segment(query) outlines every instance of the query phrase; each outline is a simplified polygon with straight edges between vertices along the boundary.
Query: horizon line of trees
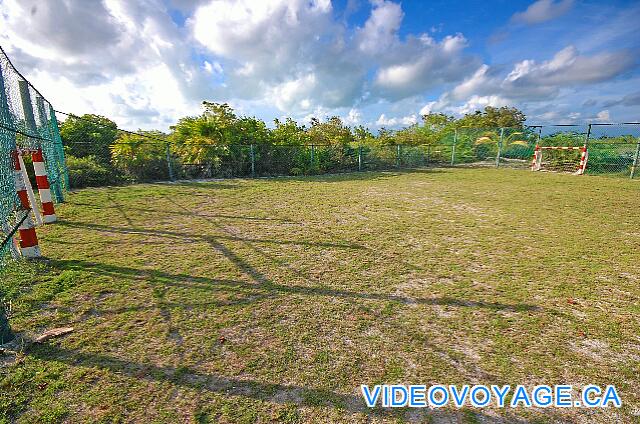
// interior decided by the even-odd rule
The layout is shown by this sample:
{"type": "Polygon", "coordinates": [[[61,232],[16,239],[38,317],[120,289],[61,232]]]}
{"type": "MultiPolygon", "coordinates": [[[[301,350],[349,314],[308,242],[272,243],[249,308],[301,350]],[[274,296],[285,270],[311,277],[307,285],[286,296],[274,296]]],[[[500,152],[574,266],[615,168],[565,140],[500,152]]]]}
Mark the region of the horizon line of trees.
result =
{"type": "Polygon", "coordinates": [[[510,107],[495,108],[488,105],[484,110],[470,113],[458,118],[442,113],[424,115],[420,123],[396,130],[381,128],[377,134],[362,125],[351,127],[345,124],[341,118],[333,116],[323,120],[312,118],[309,125],[302,125],[290,118],[274,120],[274,126],[270,129],[264,121],[255,117],[238,116],[228,104],[203,101],[203,111],[200,115],[181,117],[168,133],[155,130],[134,133],[121,131],[113,121],[104,116],[89,114],[80,117],[70,116],[59,125],[73,187],[100,185],[131,180],[137,181],[167,178],[167,160],[179,165],[199,166],[206,168],[204,175],[217,175],[216,171],[231,161],[244,163],[233,165],[246,170],[246,152],[241,152],[236,146],[255,145],[263,162],[269,159],[275,171],[279,161],[288,160],[289,168],[278,168],[279,173],[319,173],[342,166],[351,161],[355,146],[436,145],[452,135],[454,129],[463,127],[493,129],[477,137],[480,144],[496,142],[498,135],[497,128],[504,127],[524,129],[525,115],[520,110],[510,107]],[[312,165],[307,158],[291,159],[291,155],[301,155],[292,151],[277,159],[274,152],[267,152],[267,146],[277,146],[284,152],[284,146],[331,146],[333,154],[315,157],[312,165]]]}

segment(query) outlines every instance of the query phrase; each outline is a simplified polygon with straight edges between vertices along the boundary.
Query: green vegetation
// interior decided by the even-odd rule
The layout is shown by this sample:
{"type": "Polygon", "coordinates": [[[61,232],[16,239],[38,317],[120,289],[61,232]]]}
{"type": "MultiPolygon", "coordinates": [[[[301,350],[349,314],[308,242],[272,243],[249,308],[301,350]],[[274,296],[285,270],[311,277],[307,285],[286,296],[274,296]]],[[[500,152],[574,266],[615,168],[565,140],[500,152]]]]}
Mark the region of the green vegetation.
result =
{"type": "MultiPolygon", "coordinates": [[[[205,102],[203,114],[179,119],[168,134],[157,131],[140,131],[136,134],[116,130],[114,123],[106,118],[93,115],[70,118],[60,126],[67,154],[70,159],[71,186],[76,188],[90,186],[116,185],[125,182],[145,182],[163,180],[288,175],[311,175],[361,170],[384,170],[408,167],[476,164],[486,166],[492,161],[526,168],[536,145],[584,145],[585,134],[567,129],[539,138],[539,129],[524,125],[525,117],[518,109],[488,107],[457,119],[444,114],[423,115],[421,122],[399,130],[382,129],[375,135],[364,126],[349,127],[337,116],[323,120],[312,118],[309,126],[300,125],[291,119],[275,120],[273,129],[257,118],[238,116],[229,105],[205,102]]],[[[635,155],[637,140],[631,136],[618,134],[610,137],[602,135],[592,140],[587,173],[629,176],[635,155]]],[[[562,152],[551,152],[545,157],[565,160],[562,152]]]]}
{"type": "MultiPolygon", "coordinates": [[[[383,169],[397,166],[394,148],[398,143],[408,147],[452,143],[451,135],[455,129],[465,127],[493,128],[502,125],[522,128],[525,116],[514,108],[486,108],[457,120],[444,114],[424,115],[423,122],[397,131],[382,128],[377,136],[363,126],[352,128],[344,124],[339,117],[330,117],[323,121],[313,117],[309,126],[300,125],[291,119],[275,120],[273,129],[257,118],[238,116],[229,105],[203,102],[204,111],[200,116],[180,118],[168,135],[158,131],[141,131],[137,134],[117,131],[115,124],[107,118],[93,115],[71,117],[61,125],[61,132],[68,156],[82,158],[107,168],[110,176],[109,181],[102,182],[89,167],[75,167],[75,180],[81,184],[73,187],[97,186],[120,183],[124,181],[149,181],[170,179],[169,161],[174,175],[180,178],[203,178],[236,176],[261,175],[309,175],[358,169],[357,150],[362,146],[369,155],[365,169],[383,169]],[[251,157],[249,145],[253,146],[254,170],[250,167],[251,157]],[[311,144],[318,150],[312,153],[311,144]]],[[[475,140],[468,137],[468,143],[458,147],[470,155],[476,153],[475,140]]],[[[481,131],[476,137],[491,136],[495,148],[498,141],[495,131],[481,131]]],[[[418,164],[417,157],[412,157],[405,165],[418,164]]],[[[421,152],[421,162],[425,161],[425,153],[421,152]]],[[[450,162],[450,154],[443,162],[450,162]]],[[[482,153],[488,149],[480,147],[482,153]]]]}
{"type": "Polygon", "coordinates": [[[6,269],[0,279],[13,305],[12,329],[27,338],[52,327],[74,326],[74,333],[31,348],[14,358],[0,355],[5,366],[0,368],[0,422],[289,422],[397,422],[437,419],[465,422],[486,422],[497,418],[544,422],[633,422],[640,407],[639,393],[640,271],[638,182],[600,177],[587,178],[501,169],[449,169],[428,171],[170,184],[151,184],[80,190],[57,208],[61,221],[40,231],[41,246],[48,260],[6,269]],[[616,384],[623,402],[622,409],[386,411],[365,409],[357,385],[381,383],[501,384],[616,384]]]}
{"type": "Polygon", "coordinates": [[[70,186],[76,188],[108,185],[121,182],[122,178],[114,174],[114,170],[110,167],[101,163],[94,156],[76,157],[70,154],[66,154],[65,160],[68,171],[70,186]]]}

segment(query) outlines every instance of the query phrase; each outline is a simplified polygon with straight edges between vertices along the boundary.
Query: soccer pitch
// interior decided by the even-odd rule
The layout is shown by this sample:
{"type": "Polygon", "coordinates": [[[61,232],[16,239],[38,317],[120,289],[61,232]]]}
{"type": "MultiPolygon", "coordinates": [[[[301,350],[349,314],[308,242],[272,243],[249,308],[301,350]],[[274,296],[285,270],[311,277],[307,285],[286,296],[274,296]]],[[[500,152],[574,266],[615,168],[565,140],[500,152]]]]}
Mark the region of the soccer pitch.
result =
{"type": "Polygon", "coordinates": [[[71,326],[74,332],[43,345],[35,345],[0,370],[0,422],[272,422],[437,422],[564,421],[623,422],[639,419],[640,403],[640,186],[637,181],[499,169],[442,169],[311,177],[136,185],[82,190],[69,195],[66,203],[58,207],[59,223],[38,230],[46,262],[15,265],[2,276],[14,292],[12,326],[17,333],[38,334],[45,328],[71,326]],[[559,384],[616,386],[624,406],[604,409],[366,409],[359,386],[383,383],[419,384],[559,384]]]}

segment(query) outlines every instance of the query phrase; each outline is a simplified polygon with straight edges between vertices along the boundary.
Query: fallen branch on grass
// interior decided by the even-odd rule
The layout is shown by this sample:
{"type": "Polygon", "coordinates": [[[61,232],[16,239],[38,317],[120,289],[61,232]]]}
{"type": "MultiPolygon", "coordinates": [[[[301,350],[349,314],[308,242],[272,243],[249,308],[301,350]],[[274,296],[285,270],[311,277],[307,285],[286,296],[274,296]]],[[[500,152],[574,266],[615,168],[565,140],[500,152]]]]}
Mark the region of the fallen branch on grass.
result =
{"type": "Polygon", "coordinates": [[[61,336],[70,333],[74,331],[74,327],[59,327],[61,328],[56,328],[45,331],[42,335],[38,336],[34,341],[34,343],[43,343],[48,340],[52,338],[61,336]]]}

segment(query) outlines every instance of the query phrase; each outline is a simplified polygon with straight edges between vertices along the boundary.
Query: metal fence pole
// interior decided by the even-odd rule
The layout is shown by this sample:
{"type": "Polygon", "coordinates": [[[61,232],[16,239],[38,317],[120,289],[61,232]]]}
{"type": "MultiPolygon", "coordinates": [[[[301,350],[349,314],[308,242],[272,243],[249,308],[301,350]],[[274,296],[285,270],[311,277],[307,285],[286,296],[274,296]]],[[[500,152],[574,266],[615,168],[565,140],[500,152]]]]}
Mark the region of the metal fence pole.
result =
{"type": "Polygon", "coordinates": [[[171,162],[170,144],[167,142],[165,146],[165,152],[166,158],[169,177],[170,180],[173,181],[175,180],[175,177],[173,169],[172,160],[171,162]]]}
{"type": "Polygon", "coordinates": [[[400,160],[401,150],[401,146],[399,143],[397,146],[397,150],[396,167],[399,168],[400,168],[401,158],[400,160]]]}
{"type": "Polygon", "coordinates": [[[4,303],[2,299],[0,299],[0,344],[4,344],[9,342],[13,340],[15,336],[12,331],[8,319],[8,314],[4,303]]]}
{"type": "Polygon", "coordinates": [[[250,145],[250,149],[251,169],[251,176],[254,177],[255,177],[255,157],[254,144],[252,144],[250,145]]]}
{"type": "Polygon", "coordinates": [[[637,144],[635,155],[630,175],[630,179],[633,179],[635,175],[636,170],[638,166],[640,158],[640,137],[639,140],[637,144]]]}
{"type": "MultiPolygon", "coordinates": [[[[20,95],[21,97],[22,109],[25,116],[25,121],[27,128],[31,133],[30,135],[37,135],[37,127],[31,101],[28,82],[25,80],[19,80],[18,83],[20,95]]],[[[34,140],[38,143],[41,142],[38,140],[34,140]]]]}
{"type": "Polygon", "coordinates": [[[504,133],[504,128],[500,128],[500,137],[498,145],[498,150],[496,158],[496,167],[497,169],[500,165],[500,161],[502,149],[504,133]]]}
{"type": "Polygon", "coordinates": [[[425,147],[427,148],[425,161],[426,166],[428,166],[430,161],[430,153],[431,147],[432,146],[428,145],[425,147]]]}
{"type": "Polygon", "coordinates": [[[592,128],[592,124],[588,124],[588,127],[585,139],[584,145],[584,149],[587,155],[585,159],[584,167],[582,169],[582,174],[586,174],[586,169],[588,162],[588,145],[590,140],[590,136],[592,128]]]}
{"type": "Polygon", "coordinates": [[[454,138],[452,148],[451,163],[451,165],[452,167],[455,163],[455,153],[457,141],[457,129],[458,128],[454,129],[454,138]]]}
{"type": "Polygon", "coordinates": [[[362,171],[362,156],[363,150],[361,145],[359,145],[358,148],[358,171],[362,171]]]}

